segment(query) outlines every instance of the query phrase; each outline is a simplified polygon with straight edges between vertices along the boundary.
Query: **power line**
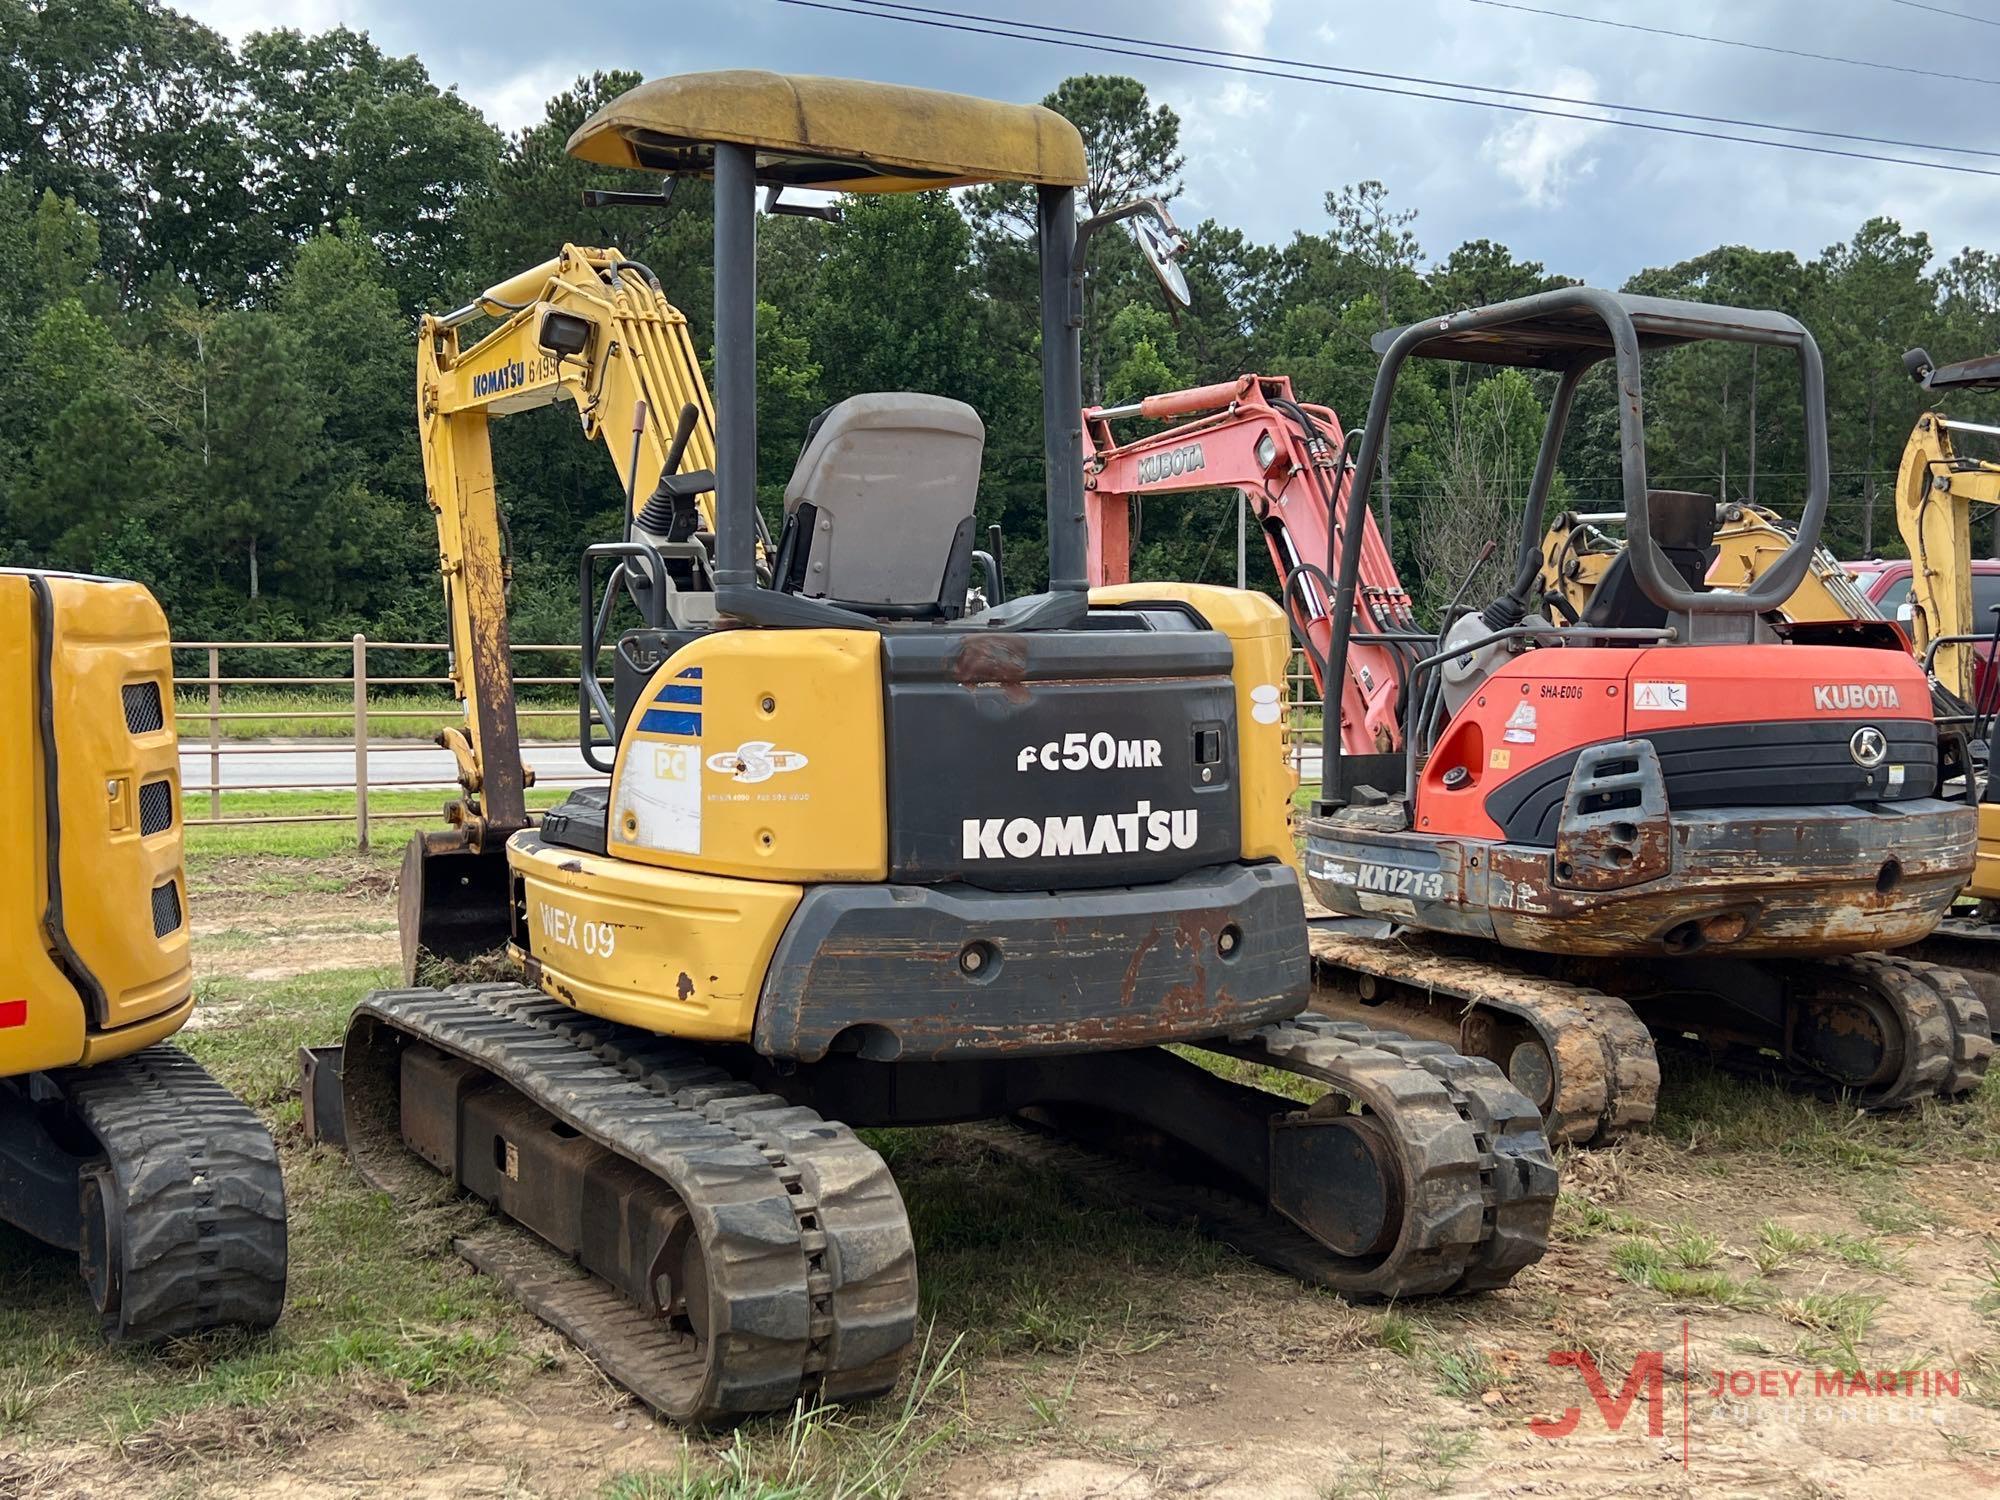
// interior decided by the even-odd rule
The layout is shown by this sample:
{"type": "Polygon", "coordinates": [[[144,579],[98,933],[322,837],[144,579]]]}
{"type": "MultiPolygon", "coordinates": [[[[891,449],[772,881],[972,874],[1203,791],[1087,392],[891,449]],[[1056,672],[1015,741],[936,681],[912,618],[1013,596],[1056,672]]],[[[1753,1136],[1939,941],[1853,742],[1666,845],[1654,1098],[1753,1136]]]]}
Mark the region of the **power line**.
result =
{"type": "MultiPolygon", "coordinates": [[[[1225,51],[1151,39],[1092,32],[910,5],[894,6],[895,11],[921,11],[921,15],[892,13],[887,0],[861,0],[859,5],[816,0],[779,0],[780,4],[904,24],[1202,68],[1228,73],[1309,83],[1383,95],[1453,103],[1525,115],[1567,120],[1857,160],[2000,178],[2000,170],[1971,165],[1952,165],[1791,141],[1761,139],[1654,122],[1584,114],[1535,106],[1333,77],[1310,77],[1247,64],[1268,62],[1292,69],[1396,80],[1434,88],[1474,90],[1514,98],[1533,98],[1611,109],[1843,139],[1875,142],[1880,138],[1851,136],[1844,133],[1667,111],[1334,66],[1306,61],[1225,51]],[[1208,61],[1208,57],[1245,59],[1240,62],[1208,61]],[[1202,54],[1176,57],[1175,52],[1202,54]]],[[[1883,139],[1884,144],[1986,157],[2000,156],[2000,151],[1883,139]]]]}
{"type": "Polygon", "coordinates": [[[1893,2],[1915,9],[1991,26],[2000,26],[2000,22],[1990,18],[1919,2],[1919,0],[1893,0],[1893,2]]]}
{"type": "Polygon", "coordinates": [[[1470,0],[1471,3],[1529,14],[1678,39],[1694,41],[1810,60],[1921,76],[1944,81],[1958,81],[1989,86],[2000,86],[1998,79],[1941,72],[1931,67],[1920,67],[1820,53],[1783,46],[1715,36],[1523,4],[1515,0],[1470,0]]]}
{"type": "MultiPolygon", "coordinates": [[[[1491,86],[1434,80],[1422,77],[1184,44],[1035,22],[978,15],[895,0],[851,0],[872,9],[978,21],[1086,39],[1094,45],[1099,40],[1157,47],[1203,56],[1308,69],[1319,72],[1400,83],[1441,87],[1536,101],[1613,110],[1700,123],[1769,130],[1855,142],[1984,157],[2000,157],[2000,151],[1880,137],[1650,107],[1602,103],[1597,100],[1491,86]]],[[[1561,116],[1595,120],[1599,117],[1561,116]]]]}

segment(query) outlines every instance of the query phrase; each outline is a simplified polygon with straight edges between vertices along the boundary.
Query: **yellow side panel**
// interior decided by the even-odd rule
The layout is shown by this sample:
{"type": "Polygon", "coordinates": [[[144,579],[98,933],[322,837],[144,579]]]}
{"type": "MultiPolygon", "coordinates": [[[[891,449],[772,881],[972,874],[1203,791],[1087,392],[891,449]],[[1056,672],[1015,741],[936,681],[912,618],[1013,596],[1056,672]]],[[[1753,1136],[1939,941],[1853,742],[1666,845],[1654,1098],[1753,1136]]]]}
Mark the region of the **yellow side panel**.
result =
{"type": "Polygon", "coordinates": [[[1277,603],[1259,593],[1216,586],[1170,582],[1137,582],[1091,590],[1091,603],[1108,605],[1158,600],[1186,603],[1232,642],[1240,775],[1242,857],[1247,860],[1272,859],[1297,864],[1297,848],[1291,832],[1292,798],[1299,780],[1284,754],[1284,722],[1290,642],[1287,621],[1277,603]]]}
{"type": "Polygon", "coordinates": [[[128,1055],[169,1037],[180,1030],[192,1014],[195,999],[191,991],[173,1007],[117,1031],[92,1033],[85,1038],[80,1063],[86,1067],[128,1055]]]}
{"type": "Polygon", "coordinates": [[[148,591],[138,584],[47,575],[56,624],[52,674],[61,820],[60,838],[63,926],[80,960],[102,989],[103,1016],[92,1017],[94,1029],[122,1028],[174,1008],[190,993],[192,980],[182,863],[181,807],[167,620],[148,591]],[[158,728],[129,729],[123,689],[149,683],[158,691],[158,728]],[[142,790],[164,783],[165,820],[150,835],[142,831],[142,790]],[[154,936],[153,893],[164,886],[179,920],[163,937],[154,936]]]}
{"type": "Polygon", "coordinates": [[[704,1040],[740,1041],[749,1039],[761,985],[775,945],[803,894],[800,885],[713,878],[546,845],[530,832],[509,840],[509,865],[523,881],[529,956],[541,966],[536,978],[546,993],[580,1010],[663,1034],[704,1040]]]}
{"type": "Polygon", "coordinates": [[[46,853],[41,806],[42,766],[36,722],[37,701],[34,608],[26,575],[0,572],[0,756],[8,770],[0,779],[0,826],[9,830],[9,857],[0,861],[0,951],[6,958],[0,974],[0,1019],[13,1022],[0,1030],[0,1077],[75,1063],[82,1055],[86,1022],[82,999],[51,959],[41,922],[46,898],[46,853]]]}
{"type": "Polygon", "coordinates": [[[1967,895],[1984,900],[2000,899],[2000,805],[1982,802],[1978,809],[1978,837],[1976,863],[1971,880],[1966,889],[1967,895]]]}
{"type": "Polygon", "coordinates": [[[607,849],[613,858],[707,874],[773,882],[876,881],[887,875],[887,812],[880,638],[873,630],[719,630],[688,644],[659,668],[627,723],[612,779],[607,849]]]}

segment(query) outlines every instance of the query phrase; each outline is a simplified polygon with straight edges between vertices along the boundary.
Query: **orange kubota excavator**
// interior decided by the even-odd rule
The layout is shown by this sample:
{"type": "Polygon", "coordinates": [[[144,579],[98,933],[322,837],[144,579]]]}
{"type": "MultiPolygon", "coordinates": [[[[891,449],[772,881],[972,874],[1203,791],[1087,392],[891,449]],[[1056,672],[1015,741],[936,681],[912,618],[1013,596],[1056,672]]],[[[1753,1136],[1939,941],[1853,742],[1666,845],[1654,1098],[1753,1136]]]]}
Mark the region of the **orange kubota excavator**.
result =
{"type": "Polygon", "coordinates": [[[1975,1088],[1993,1051],[1984,1005],[1956,971],[1870,952],[1911,942],[1934,928],[1973,863],[1973,809],[1940,798],[1940,740],[1923,674],[1906,653],[1774,613],[1810,565],[1826,507],[1826,424],[1820,360],[1810,332],[1786,315],[1568,288],[1384,332],[1366,431],[1343,431],[1333,412],[1296,401],[1286,380],[1256,377],[1084,413],[1093,583],[1123,577],[1133,497],[1223,487],[1248,496],[1277,565],[1287,612],[1325,699],[1323,794],[1304,825],[1306,877],[1327,915],[1314,921],[1320,1009],[1441,1035],[1502,1065],[1562,1139],[1601,1140],[1651,1120],[1660,1080],[1653,1035],[1701,1044],[1718,1063],[1847,1093],[1868,1108],[1892,1107],[1975,1088]],[[1476,610],[1447,609],[1438,634],[1420,628],[1368,509],[1369,482],[1398,376],[1410,357],[1543,369],[1557,376],[1507,592],[1476,610]],[[1789,551],[1743,589],[1713,587],[1705,577],[1717,512],[1712,497],[1651,489],[1646,476],[1640,352],[1711,339],[1764,344],[1797,360],[1804,395],[1810,498],[1789,551]],[[1623,391],[1618,445],[1630,537],[1578,620],[1551,618],[1538,594],[1544,510],[1578,382],[1608,358],[1623,391]],[[1131,417],[1178,424],[1121,444],[1111,424],[1131,417]]]}

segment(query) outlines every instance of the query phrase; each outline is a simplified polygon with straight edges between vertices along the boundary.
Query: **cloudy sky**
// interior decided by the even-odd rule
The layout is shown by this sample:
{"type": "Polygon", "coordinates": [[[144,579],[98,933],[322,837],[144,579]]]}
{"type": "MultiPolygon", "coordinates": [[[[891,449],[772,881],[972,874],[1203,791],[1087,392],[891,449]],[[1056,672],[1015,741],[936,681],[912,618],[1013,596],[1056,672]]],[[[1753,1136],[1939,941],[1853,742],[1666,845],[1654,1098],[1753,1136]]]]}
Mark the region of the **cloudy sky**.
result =
{"type": "MultiPolygon", "coordinates": [[[[384,0],[177,0],[180,7],[235,38],[273,26],[365,28],[386,50],[419,54],[438,83],[455,86],[504,128],[538,119],[544,99],[583,71],[624,66],[649,74],[743,66],[848,75],[1032,101],[1069,73],[1117,71],[1136,75],[1183,117],[1187,193],[1175,207],[1184,224],[1212,216],[1269,242],[1324,225],[1323,192],[1367,177],[1385,181],[1396,203],[1419,210],[1419,240],[1433,258],[1467,238],[1492,237],[1556,270],[1607,284],[1728,242],[1814,254],[1878,213],[1927,229],[1943,255],[1969,244],[2000,248],[2000,174],[2000,148],[2000,2],[1982,0],[1517,0],[1561,19],[1483,0],[1397,0],[1392,5],[1290,0],[915,0],[970,15],[1071,26],[1136,39],[1123,55],[968,34],[762,0],[604,0],[556,7],[520,0],[415,5],[384,0]],[[1824,145],[1945,165],[1890,165],[1329,87],[1296,66],[1253,64],[1265,77],[1167,61],[1161,42],[1585,99],[1989,151],[1985,156],[1834,141],[1824,145]],[[1872,62],[1872,68],[1616,29],[1575,18],[1582,15],[1872,62]]],[[[1737,126],[1666,122],[1748,136],[1737,126]]]]}

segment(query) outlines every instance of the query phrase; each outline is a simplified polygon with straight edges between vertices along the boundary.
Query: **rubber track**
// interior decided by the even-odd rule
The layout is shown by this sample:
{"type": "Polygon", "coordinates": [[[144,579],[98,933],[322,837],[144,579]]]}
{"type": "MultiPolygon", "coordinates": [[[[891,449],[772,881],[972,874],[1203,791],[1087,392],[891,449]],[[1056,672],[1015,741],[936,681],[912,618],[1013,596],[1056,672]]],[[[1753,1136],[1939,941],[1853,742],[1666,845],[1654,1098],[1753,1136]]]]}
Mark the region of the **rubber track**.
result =
{"type": "Polygon", "coordinates": [[[1464,1056],[1447,1046],[1348,1021],[1304,1015],[1256,1031],[1248,1041],[1217,1050],[1272,1068],[1314,1078],[1376,1115],[1411,1158],[1404,1200],[1414,1211],[1405,1238],[1362,1287],[1344,1275],[1341,1289],[1386,1297],[1485,1289],[1501,1285],[1545,1254],[1558,1183],[1542,1119],[1493,1062],[1464,1056]]]}
{"type": "Polygon", "coordinates": [[[1960,1047],[1941,986],[1927,983],[1912,963],[1876,954],[1857,954],[1851,958],[1825,958],[1816,962],[1846,973],[1887,1000],[1902,1028],[1902,1071],[1888,1088],[1858,1094],[1858,1102],[1870,1110],[1900,1110],[1947,1092],[1960,1047]]]}
{"type": "Polygon", "coordinates": [[[1162,1161],[1137,1164],[1032,1130],[1006,1126],[971,1126],[968,1133],[1006,1154],[1057,1170],[1106,1196],[1125,1198],[1156,1218],[1195,1222],[1245,1255],[1293,1276],[1364,1300],[1480,1291],[1504,1285],[1546,1251],[1558,1177],[1536,1111],[1489,1061],[1462,1057],[1444,1045],[1310,1014],[1261,1029],[1239,1044],[1213,1044],[1213,1049],[1259,1065],[1312,1078],[1372,1112],[1391,1135],[1405,1167],[1405,1223],[1394,1249],[1379,1258],[1342,1257],[1274,1211],[1206,1183],[1176,1180],[1162,1161]]]}
{"type": "Polygon", "coordinates": [[[2000,923],[1967,917],[1948,917],[1926,939],[1897,950],[1894,957],[1945,966],[1964,977],[1985,1006],[1990,1026],[2000,1026],[2000,923]]]}
{"type": "Polygon", "coordinates": [[[1964,974],[1949,966],[1924,962],[1898,954],[1887,955],[1883,961],[1916,977],[1938,995],[1952,1031],[1952,1062],[1938,1091],[1945,1097],[1960,1097],[1978,1088],[1987,1071],[1994,1052],[1988,1008],[1964,974]]]}
{"type": "Polygon", "coordinates": [[[1840,981],[1867,990],[1888,1003],[1904,1035],[1904,1064],[1896,1079],[1886,1085],[1858,1091],[1801,1064],[1746,1050],[1710,1051],[1691,1041],[1687,1049],[1724,1069],[1747,1077],[1772,1078],[1827,1096],[1849,1098],[1862,1110],[1879,1111],[1906,1108],[1952,1091],[1952,1080],[1966,1069],[1983,1070],[1974,1039],[1960,1029],[1953,1015],[1962,1011],[1969,1026],[1983,1009],[1967,987],[1935,982],[1919,971],[1928,966],[1879,953],[1787,962],[1794,973],[1819,968],[1833,972],[1840,981]]]}
{"type": "Polygon", "coordinates": [[[727,1422],[817,1396],[845,1400],[891,1389],[916,1328],[915,1258],[906,1213],[885,1163],[845,1126],[760,1091],[671,1039],[582,1015],[523,985],[497,984],[375,992],[356,1011],[475,1063],[580,1131],[661,1178],[689,1209],[705,1248],[713,1315],[705,1344],[622,1301],[593,1279],[600,1307],[574,1287],[561,1299],[573,1316],[551,1316],[547,1298],[562,1261],[525,1230],[500,1222],[464,1247],[474,1262],[488,1266],[663,1414],[688,1425],[727,1422]]]}
{"type": "MultiPolygon", "coordinates": [[[[1649,1125],[1657,1112],[1660,1077],[1653,1036],[1628,1004],[1601,991],[1479,959],[1432,951],[1402,939],[1389,944],[1317,930],[1310,937],[1314,961],[1450,1000],[1454,1016],[1478,1004],[1530,1025],[1536,1031],[1555,1066],[1555,1090],[1543,1124],[1551,1139],[1571,1144],[1602,1143],[1649,1125]]],[[[1353,1020],[1355,1011],[1386,1017],[1406,1013],[1410,1006],[1393,998],[1374,1005],[1342,997],[1332,999],[1353,1020]]]]}
{"type": "Polygon", "coordinates": [[[48,1075],[103,1151],[119,1220],[118,1293],[104,1317],[105,1333],[114,1340],[148,1342],[231,1326],[265,1329],[277,1321],[284,1303],[287,1266],[286,1209],[283,1180],[274,1143],[259,1118],[179,1048],[162,1043],[108,1063],[48,1075]]]}

